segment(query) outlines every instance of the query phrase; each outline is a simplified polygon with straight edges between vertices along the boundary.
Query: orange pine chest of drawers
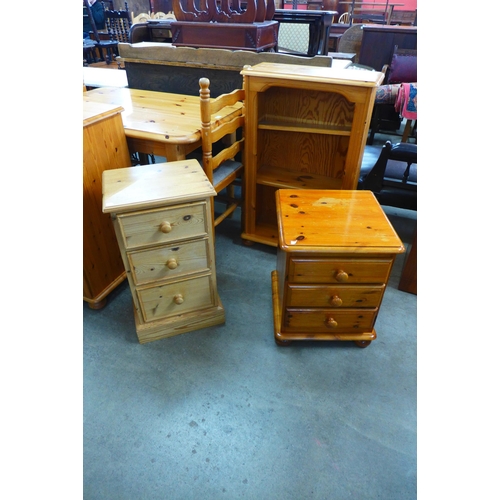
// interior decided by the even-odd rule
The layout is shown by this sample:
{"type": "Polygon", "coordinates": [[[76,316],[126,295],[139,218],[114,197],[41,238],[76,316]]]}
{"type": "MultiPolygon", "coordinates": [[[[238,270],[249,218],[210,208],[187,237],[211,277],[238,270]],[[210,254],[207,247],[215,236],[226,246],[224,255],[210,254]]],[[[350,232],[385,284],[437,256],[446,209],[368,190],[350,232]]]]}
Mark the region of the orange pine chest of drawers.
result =
{"type": "Polygon", "coordinates": [[[286,345],[295,340],[329,340],[354,341],[359,347],[365,347],[376,338],[375,322],[395,258],[400,253],[404,252],[404,246],[371,191],[335,190],[304,190],[282,189],[276,192],[279,238],[277,261],[277,269],[272,272],[272,284],[275,340],[278,345],[286,345]]]}

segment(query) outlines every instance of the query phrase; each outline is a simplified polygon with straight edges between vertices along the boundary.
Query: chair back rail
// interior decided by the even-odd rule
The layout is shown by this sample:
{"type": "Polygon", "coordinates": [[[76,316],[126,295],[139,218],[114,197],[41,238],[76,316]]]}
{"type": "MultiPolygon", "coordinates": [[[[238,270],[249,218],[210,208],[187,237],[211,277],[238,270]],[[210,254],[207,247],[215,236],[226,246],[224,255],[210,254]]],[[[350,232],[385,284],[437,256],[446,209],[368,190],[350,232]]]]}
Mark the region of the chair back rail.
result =
{"type": "Polygon", "coordinates": [[[242,154],[244,145],[245,108],[244,106],[245,90],[237,89],[229,93],[220,95],[211,101],[210,94],[210,82],[208,78],[203,77],[199,79],[200,91],[200,108],[202,143],[202,167],[217,193],[216,199],[221,202],[225,207],[220,215],[215,216],[215,200],[212,199],[211,208],[215,227],[226,218],[231,216],[242,201],[243,189],[240,196],[236,197],[234,186],[242,182],[243,165],[239,158],[242,154]],[[244,103],[229,121],[220,123],[216,114],[222,109],[228,106],[234,106],[239,103],[244,103]]]}

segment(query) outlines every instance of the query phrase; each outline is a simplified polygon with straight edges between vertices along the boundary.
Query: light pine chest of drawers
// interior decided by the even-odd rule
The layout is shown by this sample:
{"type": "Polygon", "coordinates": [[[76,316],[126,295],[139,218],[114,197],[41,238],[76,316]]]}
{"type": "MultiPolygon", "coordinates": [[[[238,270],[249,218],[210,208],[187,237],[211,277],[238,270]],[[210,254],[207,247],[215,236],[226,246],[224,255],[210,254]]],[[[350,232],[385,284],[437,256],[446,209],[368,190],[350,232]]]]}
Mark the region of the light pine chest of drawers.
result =
{"type": "Polygon", "coordinates": [[[354,341],[359,347],[366,347],[376,338],[375,323],[395,257],[405,251],[402,243],[373,194],[369,191],[335,190],[303,190],[281,189],[276,192],[279,238],[277,268],[272,274],[272,286],[275,340],[278,345],[286,345],[295,340],[329,340],[354,341]]]}
{"type": "Polygon", "coordinates": [[[210,205],[211,197],[216,194],[198,162],[194,159],[133,167],[103,172],[103,212],[110,213],[119,245],[133,299],[136,331],[140,344],[223,323],[225,319],[225,312],[218,295],[216,281],[213,226],[210,205]]]}

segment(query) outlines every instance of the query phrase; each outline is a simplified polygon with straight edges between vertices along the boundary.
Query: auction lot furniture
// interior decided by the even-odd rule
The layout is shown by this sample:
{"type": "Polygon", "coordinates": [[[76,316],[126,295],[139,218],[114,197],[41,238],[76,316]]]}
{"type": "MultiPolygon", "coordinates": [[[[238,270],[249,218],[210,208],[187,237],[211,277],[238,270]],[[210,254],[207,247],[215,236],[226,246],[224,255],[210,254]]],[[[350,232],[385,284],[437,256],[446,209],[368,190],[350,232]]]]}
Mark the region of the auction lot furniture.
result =
{"type": "Polygon", "coordinates": [[[145,41],[139,43],[119,44],[120,63],[124,63],[130,88],[199,96],[199,79],[203,77],[210,79],[211,97],[215,98],[221,94],[228,93],[238,88],[242,88],[243,77],[240,73],[244,66],[267,62],[328,67],[332,67],[332,58],[328,56],[322,56],[306,57],[274,52],[255,52],[249,51],[205,48],[177,47],[167,43],[156,43],[145,41]]]}
{"type": "Polygon", "coordinates": [[[277,345],[286,345],[295,340],[308,340],[321,341],[330,340],[353,341],[360,347],[365,347],[377,337],[374,325],[396,255],[404,251],[404,246],[372,193],[367,191],[337,190],[299,190],[283,189],[276,192],[279,232],[279,243],[276,270],[272,272],[272,287],[275,339],[277,345]]]}
{"type": "MultiPolygon", "coordinates": [[[[195,96],[157,92],[125,88],[108,88],[100,88],[84,93],[84,102],[100,102],[123,107],[123,124],[130,152],[137,152],[165,157],[169,161],[173,161],[185,159],[186,155],[201,146],[201,128],[199,95],[195,96]]],[[[218,119],[222,123],[230,120],[237,115],[241,105],[229,106],[220,111],[218,119]]]]}
{"type": "Polygon", "coordinates": [[[329,35],[329,30],[337,11],[309,10],[304,10],[276,9],[273,19],[279,22],[278,50],[288,52],[297,52],[310,57],[316,55],[328,55],[329,35]]]}
{"type": "Polygon", "coordinates": [[[384,76],[381,72],[344,69],[350,62],[334,59],[332,68],[323,68],[264,63],[243,70],[246,114],[245,147],[245,202],[243,239],[247,242],[256,242],[274,246],[278,245],[278,232],[276,212],[275,191],[280,188],[297,189],[356,189],[376,90],[384,76]]]}
{"type": "Polygon", "coordinates": [[[216,280],[211,199],[216,193],[198,162],[194,159],[107,171],[103,172],[103,212],[111,213],[115,230],[133,299],[136,330],[140,344],[223,323],[225,319],[225,313],[217,292],[216,280]]]}
{"type": "Polygon", "coordinates": [[[92,309],[99,309],[105,306],[107,295],[126,278],[125,272],[109,215],[101,212],[101,177],[104,170],[121,168],[130,166],[130,158],[121,117],[122,107],[99,103],[89,103],[84,100],[83,105],[83,300],[87,302],[92,309]]]}
{"type": "Polygon", "coordinates": [[[401,26],[381,25],[365,24],[363,27],[363,34],[359,58],[359,63],[370,67],[380,72],[384,66],[390,64],[394,49],[396,45],[401,49],[417,49],[417,26],[401,26]]]}

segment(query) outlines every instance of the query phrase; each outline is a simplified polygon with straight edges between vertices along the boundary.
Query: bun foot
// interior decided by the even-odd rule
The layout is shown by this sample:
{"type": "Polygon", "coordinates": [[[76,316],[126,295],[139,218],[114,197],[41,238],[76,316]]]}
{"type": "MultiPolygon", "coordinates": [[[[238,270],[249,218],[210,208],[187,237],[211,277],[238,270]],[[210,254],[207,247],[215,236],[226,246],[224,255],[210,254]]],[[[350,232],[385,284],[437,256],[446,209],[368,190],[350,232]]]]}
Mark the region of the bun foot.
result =
{"type": "Polygon", "coordinates": [[[355,343],[358,347],[363,348],[365,348],[371,344],[371,341],[363,340],[357,340],[359,341],[355,341],[355,343]]]}
{"type": "Polygon", "coordinates": [[[292,341],[286,340],[280,340],[275,337],[275,343],[279,346],[284,346],[286,347],[291,345],[292,343],[292,341]]]}

